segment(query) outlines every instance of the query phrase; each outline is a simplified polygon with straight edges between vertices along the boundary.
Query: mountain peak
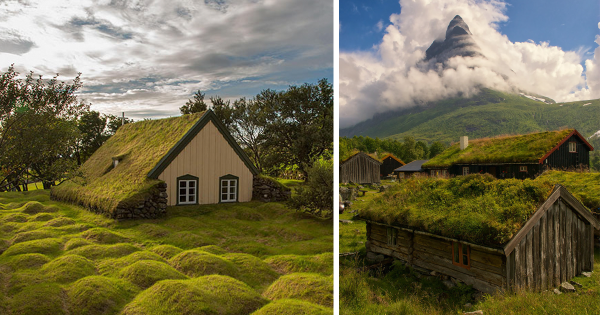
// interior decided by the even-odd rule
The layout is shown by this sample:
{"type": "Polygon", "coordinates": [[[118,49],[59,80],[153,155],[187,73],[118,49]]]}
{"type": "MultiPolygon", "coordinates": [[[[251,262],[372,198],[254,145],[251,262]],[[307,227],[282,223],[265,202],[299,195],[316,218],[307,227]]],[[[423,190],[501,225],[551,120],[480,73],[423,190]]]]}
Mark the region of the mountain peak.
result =
{"type": "Polygon", "coordinates": [[[444,63],[449,59],[456,56],[467,57],[483,56],[480,51],[480,49],[472,37],[472,34],[468,26],[460,15],[456,15],[450,22],[446,31],[445,38],[443,41],[439,40],[435,40],[427,50],[425,60],[428,61],[434,59],[440,63],[444,63]]]}

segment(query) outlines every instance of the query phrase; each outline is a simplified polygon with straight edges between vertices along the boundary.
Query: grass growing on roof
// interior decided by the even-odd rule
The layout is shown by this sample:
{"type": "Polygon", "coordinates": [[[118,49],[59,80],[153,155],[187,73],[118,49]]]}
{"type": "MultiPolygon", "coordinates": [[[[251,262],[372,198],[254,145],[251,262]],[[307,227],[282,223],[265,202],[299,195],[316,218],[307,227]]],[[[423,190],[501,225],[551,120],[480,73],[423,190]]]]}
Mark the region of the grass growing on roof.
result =
{"type": "Polygon", "coordinates": [[[486,163],[501,162],[509,163],[512,162],[531,162],[538,163],[541,158],[553,148],[570,133],[574,130],[572,129],[563,129],[565,130],[552,131],[515,136],[504,136],[492,138],[476,139],[470,140],[467,149],[460,150],[459,142],[453,145],[427,162],[423,164],[423,167],[447,167],[453,164],[466,164],[486,162],[486,163]]]}
{"type": "Polygon", "coordinates": [[[600,173],[574,172],[552,170],[545,172],[535,180],[541,180],[556,184],[559,184],[565,187],[570,193],[576,197],[588,208],[595,212],[600,213],[600,173]]]}
{"type": "Polygon", "coordinates": [[[99,209],[104,212],[110,214],[114,211],[119,203],[135,204],[144,199],[159,181],[147,178],[147,174],[155,167],[163,156],[177,143],[202,115],[201,113],[157,120],[150,120],[124,125],[95,152],[80,168],[84,175],[83,177],[70,180],[52,188],[52,194],[59,199],[79,203],[87,207],[99,209]],[[120,163],[112,169],[112,157],[120,157],[120,163]]]}
{"type": "Polygon", "coordinates": [[[450,179],[428,178],[411,178],[394,186],[359,212],[360,216],[375,221],[410,226],[430,233],[467,241],[478,244],[498,247],[508,242],[551,193],[553,185],[543,180],[523,180],[513,179],[497,180],[488,174],[482,175],[474,174],[467,176],[460,176],[450,179]]]}

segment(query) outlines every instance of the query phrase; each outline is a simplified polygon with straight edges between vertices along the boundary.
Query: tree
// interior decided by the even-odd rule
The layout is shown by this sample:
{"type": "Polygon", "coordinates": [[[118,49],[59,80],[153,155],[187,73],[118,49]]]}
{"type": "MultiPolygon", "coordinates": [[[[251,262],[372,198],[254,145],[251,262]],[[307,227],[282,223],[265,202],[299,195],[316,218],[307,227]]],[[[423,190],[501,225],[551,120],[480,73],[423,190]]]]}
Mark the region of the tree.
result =
{"type": "Polygon", "coordinates": [[[110,135],[105,132],[107,124],[107,117],[95,111],[89,111],[82,114],[77,121],[77,127],[80,133],[80,136],[76,146],[75,156],[77,161],[77,164],[80,165],[86,160],[107,140],[110,135]]]}
{"type": "Polygon", "coordinates": [[[110,114],[105,116],[107,120],[107,129],[106,131],[109,136],[115,134],[119,127],[125,124],[132,123],[135,121],[126,117],[124,118],[110,114]]]}
{"type": "Polygon", "coordinates": [[[442,142],[436,141],[437,142],[433,142],[429,150],[429,157],[430,159],[436,156],[445,150],[445,146],[442,142]]]}
{"type": "Polygon", "coordinates": [[[311,167],[307,169],[308,175],[308,179],[305,186],[301,186],[296,189],[296,195],[291,198],[289,202],[293,208],[319,216],[329,218],[333,218],[333,161],[330,159],[319,159],[313,163],[311,167]]]}
{"type": "Polygon", "coordinates": [[[204,101],[205,94],[198,90],[194,95],[193,99],[188,100],[184,106],[180,107],[180,112],[183,114],[190,114],[195,113],[202,112],[207,110],[207,106],[205,102],[204,101]]]}

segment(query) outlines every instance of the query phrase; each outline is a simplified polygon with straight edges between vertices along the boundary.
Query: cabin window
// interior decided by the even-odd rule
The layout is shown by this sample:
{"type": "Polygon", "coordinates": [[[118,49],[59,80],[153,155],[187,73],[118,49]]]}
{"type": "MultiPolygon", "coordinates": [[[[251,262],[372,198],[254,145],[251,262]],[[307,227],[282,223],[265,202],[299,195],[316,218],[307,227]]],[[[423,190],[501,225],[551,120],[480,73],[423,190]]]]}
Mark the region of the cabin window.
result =
{"type": "Polygon", "coordinates": [[[469,173],[469,167],[463,167],[463,175],[468,175],[469,173]]]}
{"type": "Polygon", "coordinates": [[[238,202],[238,189],[239,177],[231,175],[227,175],[220,178],[220,202],[238,202]]]}
{"type": "Polygon", "coordinates": [[[387,229],[387,244],[389,245],[396,246],[397,244],[397,230],[393,228],[389,227],[387,229]]]}
{"type": "Polygon", "coordinates": [[[453,264],[467,269],[470,269],[470,246],[468,245],[457,242],[452,242],[452,253],[453,259],[452,257],[453,264]]]}
{"type": "Polygon", "coordinates": [[[403,172],[399,172],[401,173],[398,173],[398,178],[400,179],[404,179],[405,176],[403,172]]]}
{"type": "Polygon", "coordinates": [[[527,166],[520,166],[520,172],[527,172],[527,166]]]}
{"type": "Polygon", "coordinates": [[[197,180],[179,180],[179,204],[196,204],[197,194],[197,180]]]}
{"type": "Polygon", "coordinates": [[[447,170],[442,170],[442,176],[446,177],[447,175],[447,170]]]}
{"type": "Polygon", "coordinates": [[[569,151],[570,153],[574,153],[578,152],[576,150],[576,142],[569,142],[569,151]]]}

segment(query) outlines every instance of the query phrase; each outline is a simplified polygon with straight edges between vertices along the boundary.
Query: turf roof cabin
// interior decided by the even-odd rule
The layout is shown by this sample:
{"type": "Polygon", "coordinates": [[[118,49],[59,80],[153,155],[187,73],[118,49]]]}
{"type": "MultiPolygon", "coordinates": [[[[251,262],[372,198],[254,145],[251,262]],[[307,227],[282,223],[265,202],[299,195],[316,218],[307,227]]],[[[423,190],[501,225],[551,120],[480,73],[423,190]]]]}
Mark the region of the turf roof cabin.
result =
{"type": "Polygon", "coordinates": [[[205,112],[164,119],[143,121],[123,126],[81,166],[83,178],[76,178],[53,188],[51,195],[55,199],[73,202],[118,219],[131,218],[152,218],[166,212],[166,206],[204,204],[211,204],[223,202],[246,202],[252,199],[253,176],[259,174],[255,167],[213,112],[209,110],[205,112]]]}
{"type": "Polygon", "coordinates": [[[467,137],[461,137],[460,143],[455,144],[423,165],[424,169],[431,175],[441,174],[444,170],[450,175],[464,175],[476,173],[488,173],[497,178],[535,178],[547,169],[560,169],[589,168],[589,153],[593,148],[580,133],[573,129],[535,133],[524,135],[500,137],[496,138],[480,139],[469,141],[467,137]]]}
{"type": "Polygon", "coordinates": [[[388,154],[381,158],[382,164],[380,168],[380,173],[382,177],[386,177],[393,174],[394,170],[400,167],[405,165],[405,163],[401,160],[396,157],[392,154],[388,154]]]}
{"type": "Polygon", "coordinates": [[[346,184],[351,182],[357,184],[365,184],[380,183],[380,178],[381,174],[380,169],[382,162],[368,154],[363,152],[359,152],[352,155],[340,163],[340,182],[346,184]]]}
{"type": "Polygon", "coordinates": [[[419,175],[425,173],[425,170],[421,166],[429,160],[417,160],[410,162],[407,164],[397,168],[392,172],[400,179],[408,178],[415,175],[419,175]]]}
{"type": "Polygon", "coordinates": [[[358,214],[367,222],[367,252],[397,258],[410,265],[454,277],[481,291],[490,293],[503,289],[525,288],[539,291],[553,288],[584,271],[592,271],[594,260],[594,229],[600,226],[589,210],[560,185],[553,186],[547,180],[497,180],[488,175],[469,175],[450,179],[414,178],[405,181],[375,200],[358,214]]]}

